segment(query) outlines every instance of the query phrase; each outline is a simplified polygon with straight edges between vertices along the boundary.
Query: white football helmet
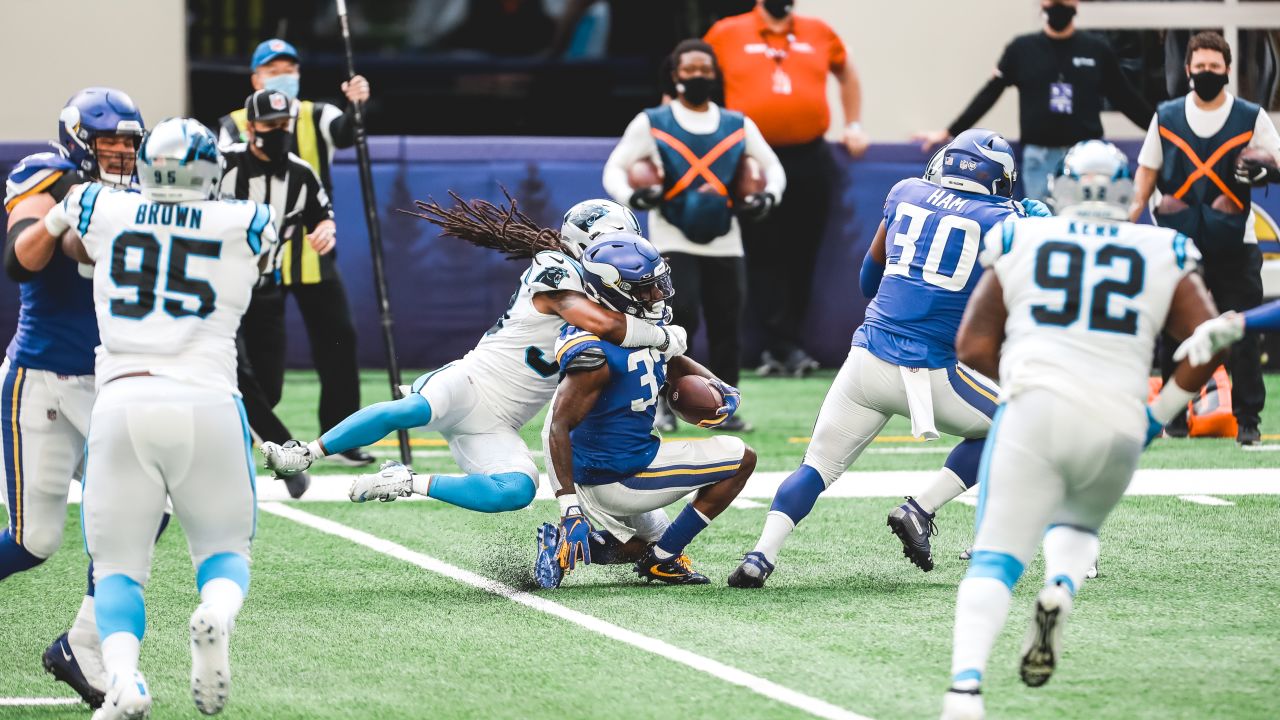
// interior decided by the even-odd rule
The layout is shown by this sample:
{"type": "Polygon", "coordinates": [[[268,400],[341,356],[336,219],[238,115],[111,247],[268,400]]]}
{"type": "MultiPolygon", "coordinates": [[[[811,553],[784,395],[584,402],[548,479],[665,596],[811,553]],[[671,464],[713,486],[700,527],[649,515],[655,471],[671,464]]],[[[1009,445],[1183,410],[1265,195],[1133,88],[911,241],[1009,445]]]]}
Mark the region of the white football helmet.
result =
{"type": "Polygon", "coordinates": [[[204,200],[213,199],[221,179],[224,162],[213,133],[196,120],[187,118],[170,118],[156,125],[144,138],[138,153],[137,172],[142,193],[150,201],[163,203],[204,200]]]}
{"type": "Polygon", "coordinates": [[[641,230],[638,221],[630,209],[611,200],[603,199],[593,199],[577,203],[565,213],[562,226],[560,230],[561,242],[565,252],[576,259],[581,259],[586,248],[601,234],[616,232],[627,232],[641,235],[641,230]]]}
{"type": "Polygon", "coordinates": [[[1126,220],[1134,189],[1127,158],[1116,146],[1101,140],[1088,140],[1075,145],[1068,152],[1059,171],[1049,179],[1051,202],[1056,214],[1069,217],[1094,218],[1108,220],[1126,220]]]}

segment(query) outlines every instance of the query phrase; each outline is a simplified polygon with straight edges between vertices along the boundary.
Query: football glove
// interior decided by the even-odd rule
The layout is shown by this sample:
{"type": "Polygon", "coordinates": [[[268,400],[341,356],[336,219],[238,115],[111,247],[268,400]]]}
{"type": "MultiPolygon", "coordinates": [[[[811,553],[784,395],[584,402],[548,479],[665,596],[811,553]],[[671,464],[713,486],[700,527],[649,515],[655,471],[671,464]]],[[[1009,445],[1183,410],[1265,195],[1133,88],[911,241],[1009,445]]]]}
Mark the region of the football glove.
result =
{"type": "Polygon", "coordinates": [[[1235,167],[1235,177],[1237,181],[1249,185],[1258,186],[1270,183],[1280,183],[1280,169],[1260,162],[1252,158],[1241,158],[1235,167]]]}
{"type": "Polygon", "coordinates": [[[589,522],[578,506],[574,505],[568,508],[561,520],[557,553],[558,562],[565,574],[573,571],[579,563],[585,565],[591,563],[590,538],[591,529],[589,522]]]}
{"type": "Polygon", "coordinates": [[[629,199],[629,203],[632,208],[639,210],[648,210],[658,206],[661,202],[663,190],[661,186],[656,185],[637,189],[629,199]]]}
{"type": "Polygon", "coordinates": [[[1046,204],[1039,200],[1031,198],[1025,198],[1018,202],[1027,217],[1051,217],[1054,215],[1046,204]]]}
{"type": "Polygon", "coordinates": [[[741,398],[739,389],[725,383],[717,378],[709,378],[711,385],[721,392],[724,399],[725,404],[718,408],[714,418],[703,420],[698,423],[699,428],[712,428],[720,425],[732,417],[740,405],[741,398]]]}
{"type": "Polygon", "coordinates": [[[682,326],[676,325],[666,325],[661,327],[667,334],[667,341],[664,347],[659,348],[664,360],[669,360],[673,358],[684,354],[687,350],[688,346],[687,331],[682,326]]]}
{"type": "Polygon", "coordinates": [[[1243,316],[1233,311],[1229,311],[1218,317],[1211,319],[1199,325],[1193,332],[1174,352],[1173,359],[1178,362],[1186,358],[1192,366],[1201,366],[1207,364],[1216,353],[1240,340],[1245,333],[1245,322],[1243,316]]]}
{"type": "Polygon", "coordinates": [[[774,197],[768,193],[761,192],[749,195],[742,200],[738,206],[738,213],[743,219],[751,221],[759,221],[767,217],[777,203],[774,197]]]}
{"type": "Polygon", "coordinates": [[[534,576],[538,586],[547,589],[552,589],[559,586],[565,574],[564,569],[561,565],[558,556],[560,534],[557,526],[550,523],[545,523],[537,530],[537,544],[538,550],[535,562],[534,576]]]}

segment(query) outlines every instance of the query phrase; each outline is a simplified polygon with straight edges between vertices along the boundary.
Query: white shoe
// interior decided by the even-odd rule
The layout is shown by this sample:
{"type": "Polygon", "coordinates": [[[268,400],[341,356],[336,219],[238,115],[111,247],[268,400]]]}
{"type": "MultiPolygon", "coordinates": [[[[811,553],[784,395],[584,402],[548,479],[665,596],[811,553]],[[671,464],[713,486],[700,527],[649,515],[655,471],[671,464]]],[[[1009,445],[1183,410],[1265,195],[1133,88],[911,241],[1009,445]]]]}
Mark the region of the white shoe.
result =
{"type": "Polygon", "coordinates": [[[1060,657],[1063,624],[1073,609],[1073,598],[1065,586],[1055,584],[1040,590],[1033,612],[1032,622],[1024,642],[1020,670],[1021,679],[1028,687],[1039,687],[1048,682],[1060,657]]]}
{"type": "Polygon", "coordinates": [[[229,628],[226,620],[211,606],[202,604],[195,610],[190,621],[191,650],[192,654],[191,687],[192,698],[197,708],[206,716],[220,713],[228,700],[230,687],[229,646],[229,628]]]}
{"type": "Polygon", "coordinates": [[[397,461],[389,460],[384,463],[377,474],[363,474],[356,477],[349,490],[349,497],[352,502],[361,503],[376,499],[385,502],[391,502],[398,498],[412,495],[414,473],[407,467],[397,461]]]}
{"type": "Polygon", "coordinates": [[[985,720],[985,710],[982,696],[978,691],[969,692],[953,690],[949,690],[944,697],[944,707],[940,720],[985,720]]]}
{"type": "Polygon", "coordinates": [[[152,701],[144,676],[139,672],[134,672],[131,677],[114,678],[106,694],[104,704],[93,713],[92,720],[142,720],[150,717],[152,701]]]}
{"type": "Polygon", "coordinates": [[[308,446],[295,440],[290,440],[282,444],[271,442],[263,442],[261,448],[265,461],[266,468],[272,470],[277,477],[282,478],[291,477],[307,470],[313,462],[314,458],[308,446]]]}

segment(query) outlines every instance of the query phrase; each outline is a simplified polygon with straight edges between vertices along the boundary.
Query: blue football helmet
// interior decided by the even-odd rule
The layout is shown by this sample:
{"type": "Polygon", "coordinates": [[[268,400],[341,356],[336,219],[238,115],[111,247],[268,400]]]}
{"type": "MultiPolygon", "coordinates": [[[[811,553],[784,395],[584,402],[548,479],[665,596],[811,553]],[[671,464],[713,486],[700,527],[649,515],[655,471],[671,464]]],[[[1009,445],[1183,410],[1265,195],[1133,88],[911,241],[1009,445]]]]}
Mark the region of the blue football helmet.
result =
{"type": "Polygon", "coordinates": [[[1128,160],[1124,153],[1111,143],[1100,140],[1088,140],[1077,144],[1068,151],[1057,173],[1049,179],[1049,188],[1054,209],[1059,215],[1110,220],[1126,220],[1134,191],[1134,183],[1129,170],[1128,160]]]}
{"type": "Polygon", "coordinates": [[[618,311],[654,323],[669,320],[666,300],[675,295],[669,267],[654,246],[641,236],[630,232],[611,232],[599,236],[584,252],[581,260],[585,273],[588,287],[601,303],[618,311]]]}
{"type": "Polygon", "coordinates": [[[142,194],[153,202],[170,203],[212,199],[216,194],[223,171],[223,159],[212,132],[196,120],[187,118],[170,118],[161,122],[146,135],[138,152],[138,176],[142,194]]]}
{"type": "MultiPolygon", "coordinates": [[[[140,112],[130,97],[122,91],[103,87],[91,87],[80,91],[71,97],[59,115],[59,141],[67,151],[70,159],[85,174],[106,184],[121,187],[129,187],[135,180],[134,156],[146,128],[140,112]],[[133,151],[125,157],[99,157],[95,144],[97,137],[121,135],[134,137],[133,151]]],[[[123,156],[125,153],[110,153],[114,156],[123,156]]]]}
{"type": "Polygon", "coordinates": [[[963,132],[950,142],[943,153],[941,173],[939,183],[942,187],[976,193],[1011,197],[1017,176],[1013,150],[1007,141],[998,133],[982,129],[972,129],[963,132]]]}
{"type": "Polygon", "coordinates": [[[944,144],[935,151],[928,162],[924,173],[921,178],[933,184],[938,184],[940,180],[943,164],[945,154],[950,144],[944,144]]]}

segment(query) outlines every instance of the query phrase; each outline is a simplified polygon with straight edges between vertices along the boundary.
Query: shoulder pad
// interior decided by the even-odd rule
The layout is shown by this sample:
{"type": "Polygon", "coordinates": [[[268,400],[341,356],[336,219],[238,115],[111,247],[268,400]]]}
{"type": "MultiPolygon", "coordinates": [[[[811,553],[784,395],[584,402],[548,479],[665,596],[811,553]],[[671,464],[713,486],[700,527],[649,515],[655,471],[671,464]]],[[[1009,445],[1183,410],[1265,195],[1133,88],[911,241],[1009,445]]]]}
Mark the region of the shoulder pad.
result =
{"type": "Polygon", "coordinates": [[[585,293],[585,284],[583,280],[583,270],[577,262],[563,253],[552,251],[541,251],[534,257],[529,271],[526,276],[527,282],[533,293],[560,291],[567,290],[585,293]]]}
{"type": "Polygon", "coordinates": [[[590,347],[602,348],[602,341],[598,336],[568,324],[562,332],[556,343],[555,350],[556,361],[563,366],[565,362],[571,360],[573,356],[590,347]]]}
{"type": "Polygon", "coordinates": [[[7,211],[11,211],[14,206],[23,199],[33,194],[45,191],[67,172],[75,172],[76,168],[70,160],[58,152],[41,152],[26,157],[13,167],[6,180],[4,205],[7,211]]]}
{"type": "Polygon", "coordinates": [[[604,349],[593,343],[579,351],[569,354],[566,358],[566,364],[560,365],[563,373],[595,370],[607,364],[607,358],[604,349]]]}

